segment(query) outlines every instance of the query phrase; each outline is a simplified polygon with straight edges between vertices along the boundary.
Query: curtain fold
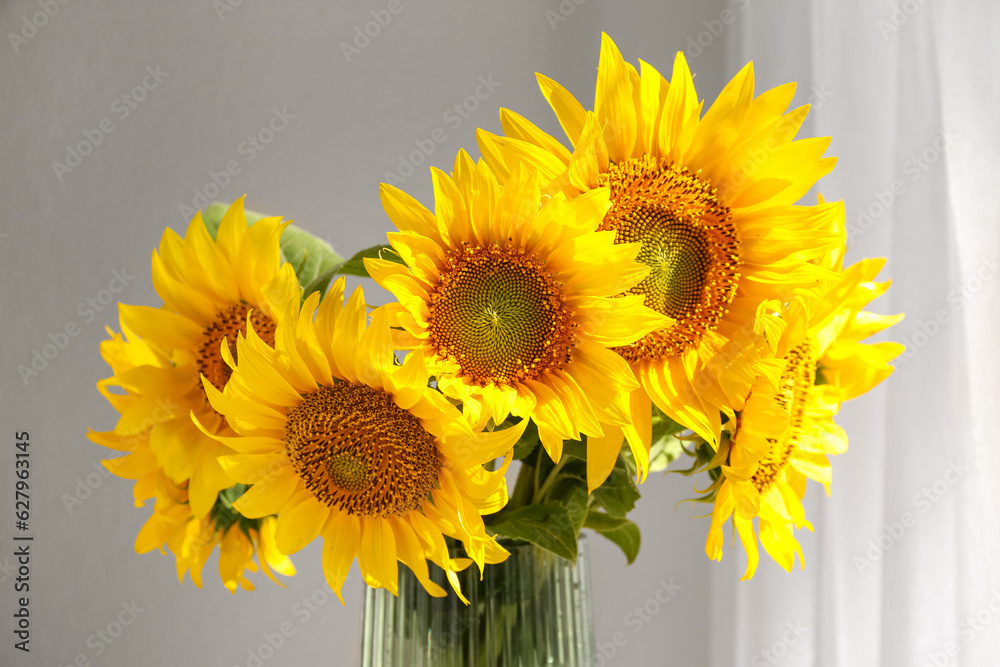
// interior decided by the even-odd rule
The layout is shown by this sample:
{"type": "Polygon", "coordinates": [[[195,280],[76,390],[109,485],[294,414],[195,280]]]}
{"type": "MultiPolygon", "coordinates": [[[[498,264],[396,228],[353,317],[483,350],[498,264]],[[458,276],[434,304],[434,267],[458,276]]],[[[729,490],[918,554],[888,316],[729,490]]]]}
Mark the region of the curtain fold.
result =
{"type": "Polygon", "coordinates": [[[1000,524],[993,510],[1000,502],[1000,485],[993,478],[1000,456],[991,431],[1000,401],[1000,367],[995,334],[1000,323],[999,282],[1000,208],[994,195],[1000,185],[1000,138],[995,117],[1000,104],[1000,50],[993,38],[1000,26],[1000,4],[986,1],[943,3],[916,0],[820,2],[751,4],[727,41],[727,68],[732,74],[749,59],[756,64],[758,92],[791,79],[799,81],[796,104],[812,102],[812,114],[801,135],[834,137],[828,154],[840,157],[836,170],[819,185],[824,197],[845,200],[849,235],[848,264],[864,257],[889,257],[881,279],[893,278],[893,290],[870,306],[880,313],[906,312],[907,318],[882,338],[905,342],[907,351],[893,376],[875,391],[845,406],[839,419],[850,435],[850,451],[834,460],[833,497],[825,498],[818,484],[809,489],[806,507],[817,533],[802,537],[807,569],[787,575],[772,563],[762,568],[752,582],[734,583],[743,564],[731,561],[713,575],[712,664],[917,667],[925,665],[983,666],[1000,664],[1000,524]]]}

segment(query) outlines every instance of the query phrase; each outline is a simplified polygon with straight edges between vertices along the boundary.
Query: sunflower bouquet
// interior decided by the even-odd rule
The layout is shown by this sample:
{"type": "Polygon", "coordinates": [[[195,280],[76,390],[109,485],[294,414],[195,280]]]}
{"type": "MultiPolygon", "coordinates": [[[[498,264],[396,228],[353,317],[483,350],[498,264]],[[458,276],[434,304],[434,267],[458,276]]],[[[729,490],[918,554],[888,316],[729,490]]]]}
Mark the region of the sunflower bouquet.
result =
{"type": "Polygon", "coordinates": [[[100,348],[113,373],[97,386],[121,415],[113,430],[88,434],[98,444],[125,453],[104,463],[117,476],[133,480],[136,506],[153,500],[153,512],[136,540],[136,551],[171,550],[181,580],[188,571],[196,586],[214,549],[225,588],[254,588],[246,573],[294,575],[291,556],[322,536],[322,572],[338,597],[355,559],[366,585],[397,593],[401,562],[433,597],[447,596],[443,579],[465,600],[457,574],[474,564],[480,573],[505,560],[511,543],[528,543],[572,562],[584,527],[614,541],[632,562],[640,547],[639,527],[627,518],[648,475],[687,458],[675,471],[704,479],[696,499],[713,505],[705,551],[720,560],[728,522],[748,555],[747,578],[757,569],[759,545],[787,571],[804,558],[794,532],[812,528],[801,506],[809,478],[831,489],[830,455],[845,452],[848,438],[834,420],[842,402],[865,393],[889,375],[900,344],[863,342],[902,318],[863,310],[890,285],[876,280],[885,260],[866,259],[844,268],[846,233],[842,202],[798,203],[836,161],[824,155],[830,139],[795,139],[809,107],[787,110],[796,89],[791,83],[754,96],[753,66],[743,68],[704,113],[683,54],[677,53],[670,82],[648,63],[628,64],[606,34],[602,42],[593,108],[589,110],[553,79],[537,77],[570,143],[553,138],[514,111],[500,110],[503,135],[478,131],[480,161],[460,151],[450,173],[433,168],[433,211],[392,185],[381,185],[381,202],[395,229],[382,245],[343,259],[318,238],[284,220],[217,203],[194,217],[183,237],[168,228],[152,258],[152,280],[163,306],[120,306],[120,327],[100,348]],[[369,277],[396,299],[378,308],[367,307],[362,287],[347,295],[343,275],[369,277]]]}

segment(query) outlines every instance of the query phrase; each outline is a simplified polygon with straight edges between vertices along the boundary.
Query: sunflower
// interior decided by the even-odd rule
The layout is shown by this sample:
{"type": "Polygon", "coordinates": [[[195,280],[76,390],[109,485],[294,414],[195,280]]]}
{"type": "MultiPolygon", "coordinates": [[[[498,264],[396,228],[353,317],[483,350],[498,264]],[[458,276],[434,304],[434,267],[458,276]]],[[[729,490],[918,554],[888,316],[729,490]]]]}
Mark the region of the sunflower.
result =
{"type": "MultiPolygon", "coordinates": [[[[152,282],[165,304],[160,308],[120,305],[122,328],[127,334],[118,354],[133,361],[111,369],[114,375],[98,384],[106,394],[109,387],[118,387],[133,398],[120,399],[121,416],[113,433],[121,437],[147,432],[151,454],[170,480],[187,488],[192,511],[198,519],[208,516],[220,492],[234,484],[218,464],[217,457],[233,452],[195,428],[190,417],[193,412],[210,433],[229,433],[224,420],[210,407],[199,377],[204,376],[219,390],[228,382],[229,371],[220,354],[221,340],[235,341],[236,333],[245,331],[249,317],[261,338],[269,342],[286,303],[300,299],[300,289],[292,266],[281,261],[278,241],[285,226],[278,218],[266,218],[248,228],[241,199],[231,206],[220,223],[216,240],[211,239],[199,212],[191,222],[183,239],[171,229],[165,230],[158,251],[152,255],[152,282]]],[[[115,440],[109,435],[101,444],[115,440]]]]}
{"type": "Polygon", "coordinates": [[[397,593],[397,560],[410,568],[434,597],[446,592],[430,580],[427,559],[445,570],[457,591],[457,571],[468,564],[468,559],[450,559],[444,535],[462,541],[470,558],[480,566],[505,560],[507,553],[486,533],[481,514],[498,511],[508,500],[503,476],[510,461],[509,452],[524,426],[476,434],[464,415],[437,391],[428,386],[428,372],[421,352],[412,352],[397,366],[384,310],[376,311],[369,327],[361,288],[344,303],[344,281],[339,279],[318,308],[319,293],[311,293],[301,308],[294,300],[277,328],[274,349],[259,336],[253,321],[236,343],[237,355],[222,351],[233,372],[223,392],[205,378],[203,382],[211,405],[226,417],[238,437],[214,436],[239,453],[220,459],[230,476],[253,486],[232,505],[244,516],[252,518],[278,514],[275,541],[280,552],[292,555],[321,534],[324,540],[322,560],[326,579],[338,596],[355,556],[366,584],[397,593]],[[500,470],[487,473],[482,464],[508,454],[500,470]]]}
{"type": "MultiPolygon", "coordinates": [[[[276,517],[272,516],[249,520],[233,509],[223,493],[208,516],[198,519],[192,513],[185,489],[174,487],[172,494],[159,496],[152,515],[140,531],[135,546],[137,553],[168,549],[176,556],[178,578],[181,582],[188,571],[195,586],[202,587],[202,569],[215,548],[219,548],[219,573],[225,587],[233,594],[239,587],[253,591],[255,587],[245,574],[262,569],[269,578],[280,586],[285,587],[275,576],[275,572],[288,576],[295,575],[295,567],[287,556],[278,551],[275,544],[276,517]]],[[[239,493],[243,489],[238,486],[234,489],[239,493]]]]}
{"type": "Polygon", "coordinates": [[[833,276],[811,261],[843,243],[844,234],[831,231],[836,205],[796,206],[795,202],[835,165],[835,159],[823,157],[829,138],[792,141],[808,112],[807,105],[785,113],[796,87],[786,84],[754,97],[754,74],[750,63],[727,85],[703,117],[684,54],[677,53],[670,83],[645,61],[639,71],[625,60],[606,33],[602,43],[593,111],[587,111],[563,86],[539,74],[540,86],[573,146],[572,151],[516,113],[500,110],[505,137],[478,131],[481,154],[503,182],[516,165],[530,164],[548,181],[544,191],[578,197],[601,187],[610,187],[612,204],[600,229],[614,231],[618,243],[641,243],[638,260],[651,268],[650,273],[627,293],[645,296],[647,305],[671,319],[669,325],[616,349],[630,364],[642,387],[631,399],[631,418],[639,432],[649,433],[650,402],[718,448],[723,414],[732,420],[758,376],[774,373],[761,321],[763,304],[770,299],[785,301],[794,288],[815,288],[833,276]]]}
{"type": "MultiPolygon", "coordinates": [[[[123,456],[101,461],[108,471],[124,479],[134,480],[133,495],[136,507],[143,507],[146,501],[159,495],[168,495],[174,486],[158,461],[150,443],[150,436],[156,422],[150,418],[147,423],[138,423],[124,429],[102,432],[88,430],[87,436],[91,441],[118,452],[126,452],[123,456]]],[[[169,366],[169,359],[154,347],[141,340],[127,341],[125,336],[132,337],[132,333],[122,324],[124,335],[107,328],[110,338],[99,345],[102,358],[107,362],[116,376],[141,366],[164,368],[169,366]]],[[[100,392],[119,413],[124,414],[133,409],[143,397],[130,393],[121,393],[110,390],[116,384],[113,377],[98,382],[97,387],[100,392]]]]}
{"type": "MultiPolygon", "coordinates": [[[[901,344],[886,342],[866,344],[861,341],[899,321],[903,315],[885,316],[861,310],[889,287],[889,282],[873,282],[884,264],[884,259],[866,259],[841,272],[838,280],[819,293],[801,292],[782,314],[788,324],[778,341],[776,354],[785,364],[777,389],[768,380],[755,383],[728,442],[728,461],[713,487],[716,493],[706,552],[711,559],[722,559],[723,527],[730,517],[749,558],[744,580],[753,577],[758,561],[757,535],[752,519],[758,518],[760,542],[769,555],[787,571],[793,567],[796,554],[802,564],[802,551],[794,535],[794,528],[812,529],[804,514],[802,503],[808,478],[820,482],[830,494],[831,468],[827,456],[847,451],[847,434],[833,420],[842,402],[867,392],[893,372],[889,362],[904,351],[901,344]]],[[[840,258],[828,267],[839,272],[840,258]]]]}
{"type": "Polygon", "coordinates": [[[535,422],[542,443],[554,461],[560,460],[563,442],[588,436],[588,483],[591,489],[600,485],[612,470],[626,432],[644,477],[649,450],[628,420],[630,393],[639,387],[626,363],[608,348],[632,343],[667,321],[643,305],[643,295],[609,298],[637,285],[649,271],[635,260],[639,244],[614,244],[614,233],[596,231],[609,206],[607,189],[597,189],[571,200],[559,192],[543,201],[536,172],[516,168],[502,187],[483,161],[474,164],[466,152],[459,152],[452,176],[433,169],[436,215],[399,190],[384,183],[381,192],[384,208],[400,231],[387,236],[404,264],[381,259],[364,260],[372,279],[395,295],[399,302],[385,307],[400,329],[395,340],[402,349],[420,351],[443,392],[460,401],[475,422],[501,424],[511,415],[535,422]]]}
{"type": "MultiPolygon", "coordinates": [[[[278,583],[271,570],[290,576],[296,573],[291,561],[274,548],[274,516],[253,520],[240,516],[231,506],[224,491],[206,517],[194,517],[188,495],[187,482],[180,487],[166,474],[157,457],[150,438],[162,426],[152,419],[122,432],[89,432],[87,437],[96,443],[126,454],[102,461],[109,471],[119,477],[134,480],[133,494],[136,506],[141,507],[149,500],[155,498],[154,512],[139,533],[134,547],[139,554],[168,546],[177,557],[178,575],[181,580],[188,569],[197,586],[201,587],[201,570],[217,544],[220,548],[220,572],[224,585],[233,593],[239,585],[251,591],[254,587],[244,575],[245,570],[256,571],[255,555],[268,576],[278,583]]],[[[170,368],[169,358],[156,345],[138,338],[123,324],[124,335],[108,330],[111,339],[101,342],[101,354],[117,376],[137,368],[170,368]]],[[[113,392],[114,377],[98,382],[98,389],[120,413],[125,414],[144,398],[140,395],[113,392]]],[[[189,419],[176,419],[172,425],[180,429],[180,435],[188,442],[206,438],[189,419]]]]}

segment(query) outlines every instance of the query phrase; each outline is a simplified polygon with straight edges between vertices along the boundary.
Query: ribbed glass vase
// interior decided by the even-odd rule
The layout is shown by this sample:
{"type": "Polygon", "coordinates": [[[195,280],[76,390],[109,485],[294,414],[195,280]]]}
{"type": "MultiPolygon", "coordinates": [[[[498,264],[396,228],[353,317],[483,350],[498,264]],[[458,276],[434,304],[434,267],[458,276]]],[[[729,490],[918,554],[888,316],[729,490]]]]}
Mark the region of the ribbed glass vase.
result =
{"type": "Polygon", "coordinates": [[[361,667],[589,667],[593,664],[595,647],[588,552],[584,538],[580,540],[576,565],[531,545],[503,543],[512,555],[503,563],[486,567],[482,581],[475,564],[459,575],[462,590],[471,603],[467,606],[458,599],[438,567],[431,579],[450,592],[447,598],[432,598],[408,569],[400,565],[398,598],[384,589],[367,589],[365,600],[361,667]]]}

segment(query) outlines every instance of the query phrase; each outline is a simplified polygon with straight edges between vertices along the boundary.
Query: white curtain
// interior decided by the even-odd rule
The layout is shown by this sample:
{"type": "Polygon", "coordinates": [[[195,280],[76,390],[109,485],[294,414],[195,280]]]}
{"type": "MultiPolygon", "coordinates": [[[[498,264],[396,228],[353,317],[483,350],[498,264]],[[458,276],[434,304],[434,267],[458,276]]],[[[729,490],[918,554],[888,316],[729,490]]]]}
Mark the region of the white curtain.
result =
{"type": "Polygon", "coordinates": [[[727,36],[727,70],[734,72],[749,59],[755,62],[759,90],[790,80],[799,81],[798,102],[814,104],[803,134],[834,137],[829,154],[840,157],[836,170],[820,184],[826,198],[845,200],[850,233],[848,261],[871,255],[890,258],[882,275],[894,281],[890,294],[872,304],[879,312],[906,312],[907,318],[886,337],[906,343],[908,350],[893,376],[876,391],[844,407],[840,421],[852,437],[850,451],[834,461],[833,497],[825,498],[820,487],[811,488],[806,507],[817,532],[804,537],[806,571],[789,576],[775,567],[763,568],[751,583],[737,583],[738,561],[714,572],[712,582],[712,666],[781,664],[826,667],[1000,666],[1000,661],[1000,452],[994,431],[1000,399],[1000,366],[997,348],[1000,319],[1000,203],[1000,133],[997,122],[1000,109],[1000,4],[993,0],[857,0],[786,2],[734,1],[736,18],[727,36]]]}

